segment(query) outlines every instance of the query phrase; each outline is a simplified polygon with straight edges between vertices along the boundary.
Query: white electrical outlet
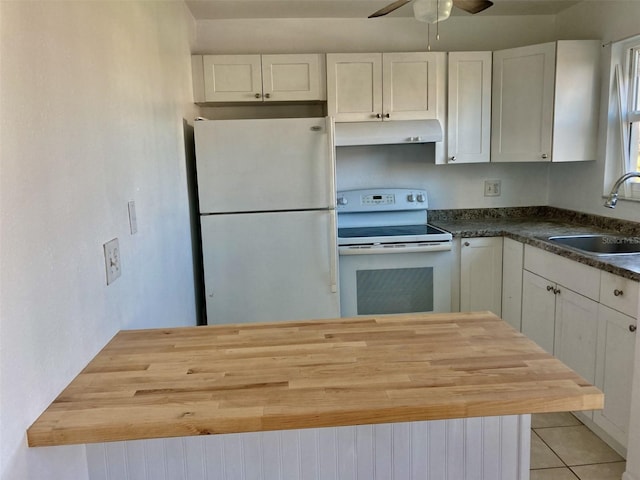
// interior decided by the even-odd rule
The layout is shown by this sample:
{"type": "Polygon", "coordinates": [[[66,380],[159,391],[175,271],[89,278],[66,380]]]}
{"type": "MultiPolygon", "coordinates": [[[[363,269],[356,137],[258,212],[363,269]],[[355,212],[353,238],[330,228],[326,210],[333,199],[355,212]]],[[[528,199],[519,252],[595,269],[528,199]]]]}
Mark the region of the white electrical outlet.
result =
{"type": "Polygon", "coordinates": [[[121,274],[121,262],[118,238],[115,238],[103,245],[104,249],[107,285],[109,285],[115,281],[121,274]]]}
{"type": "Polygon", "coordinates": [[[484,196],[501,196],[501,180],[484,180],[484,196]]]}

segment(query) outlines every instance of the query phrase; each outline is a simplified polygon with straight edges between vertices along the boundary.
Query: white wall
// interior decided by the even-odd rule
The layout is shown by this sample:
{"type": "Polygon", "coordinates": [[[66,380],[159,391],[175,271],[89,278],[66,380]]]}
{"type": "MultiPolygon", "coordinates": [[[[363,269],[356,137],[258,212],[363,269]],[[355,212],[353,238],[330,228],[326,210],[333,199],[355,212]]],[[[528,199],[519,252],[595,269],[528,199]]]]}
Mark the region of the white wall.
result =
{"type": "Polygon", "coordinates": [[[26,448],[26,429],[118,329],[196,324],[182,120],[193,118],[190,66],[190,41],[196,26],[181,2],[118,2],[0,1],[0,323],[0,476],[3,480],[80,479],[88,477],[84,447],[26,448]],[[107,288],[102,245],[114,237],[119,237],[122,261],[122,276],[107,288]],[[129,235],[126,202],[136,201],[139,232],[129,235]]]}

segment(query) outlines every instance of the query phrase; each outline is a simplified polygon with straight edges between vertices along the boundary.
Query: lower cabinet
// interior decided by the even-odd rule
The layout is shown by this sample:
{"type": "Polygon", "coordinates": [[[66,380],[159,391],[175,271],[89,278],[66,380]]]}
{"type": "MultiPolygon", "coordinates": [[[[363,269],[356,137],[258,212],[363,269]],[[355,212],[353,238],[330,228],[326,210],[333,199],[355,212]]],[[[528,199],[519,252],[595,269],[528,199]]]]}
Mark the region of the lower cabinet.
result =
{"type": "Polygon", "coordinates": [[[503,241],[502,282],[502,318],[513,327],[517,330],[521,332],[522,306],[523,269],[524,251],[524,246],[521,242],[505,237],[503,241]]]}
{"type": "Polygon", "coordinates": [[[585,379],[602,390],[606,396],[604,409],[591,412],[580,412],[580,418],[595,429],[600,428],[610,439],[605,438],[617,450],[623,453],[626,448],[631,405],[631,390],[634,364],[636,320],[640,287],[638,283],[567,259],[525,244],[522,277],[522,312],[521,331],[547,351],[561,360],[585,379]]]}
{"type": "Polygon", "coordinates": [[[529,338],[534,341],[545,350],[553,355],[555,330],[555,296],[552,291],[556,284],[545,278],[525,270],[523,273],[522,292],[522,326],[521,331],[529,338]]]}
{"type": "Polygon", "coordinates": [[[634,363],[636,319],[600,304],[599,309],[599,323],[597,347],[597,363],[595,385],[605,393],[605,401],[604,410],[593,411],[593,422],[626,448],[631,406],[633,367],[634,363]]]}
{"type": "Polygon", "coordinates": [[[483,237],[479,238],[463,238],[460,251],[460,311],[490,311],[499,316],[501,315],[502,297],[502,249],[503,241],[502,237],[483,237]]]}

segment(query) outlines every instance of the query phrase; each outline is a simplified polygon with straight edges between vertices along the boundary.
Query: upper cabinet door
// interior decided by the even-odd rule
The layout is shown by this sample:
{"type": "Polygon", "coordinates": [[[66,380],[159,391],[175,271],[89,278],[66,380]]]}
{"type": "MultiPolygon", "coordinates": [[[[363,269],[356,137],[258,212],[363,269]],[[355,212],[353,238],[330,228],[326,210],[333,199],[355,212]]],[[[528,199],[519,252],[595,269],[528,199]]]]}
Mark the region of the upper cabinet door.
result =
{"type": "Polygon", "coordinates": [[[354,54],[327,54],[327,103],[328,115],[334,117],[336,121],[379,121],[382,117],[382,55],[378,53],[358,53],[354,54]]]}
{"type": "Polygon", "coordinates": [[[260,55],[203,55],[205,102],[223,102],[256,101],[262,99],[262,86],[261,59],[260,55]]]}
{"type": "Polygon", "coordinates": [[[326,99],[324,59],[321,54],[280,54],[276,55],[262,55],[262,76],[264,101],[318,101],[326,99]]]}
{"type": "Polygon", "coordinates": [[[551,161],[554,100],[556,42],[493,52],[492,135],[492,161],[505,162],[551,161]]]}
{"type": "Polygon", "coordinates": [[[437,83],[438,59],[443,54],[432,52],[411,52],[407,53],[386,53],[382,55],[383,118],[393,120],[438,119],[438,87],[437,83]]]}
{"type": "Polygon", "coordinates": [[[490,162],[491,123],[491,104],[492,52],[450,52],[449,56],[448,77],[448,117],[447,140],[447,163],[477,163],[490,162]]]}

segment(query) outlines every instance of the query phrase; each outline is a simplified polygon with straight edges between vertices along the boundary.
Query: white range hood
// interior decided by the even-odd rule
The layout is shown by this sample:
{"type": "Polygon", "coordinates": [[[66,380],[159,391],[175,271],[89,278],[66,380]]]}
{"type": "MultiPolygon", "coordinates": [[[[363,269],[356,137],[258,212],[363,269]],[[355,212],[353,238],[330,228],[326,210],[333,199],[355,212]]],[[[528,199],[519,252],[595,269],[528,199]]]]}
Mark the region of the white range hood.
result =
{"type": "Polygon", "coordinates": [[[342,146],[373,145],[395,144],[424,143],[441,142],[443,138],[442,126],[438,120],[415,120],[335,123],[335,146],[342,146]]]}

